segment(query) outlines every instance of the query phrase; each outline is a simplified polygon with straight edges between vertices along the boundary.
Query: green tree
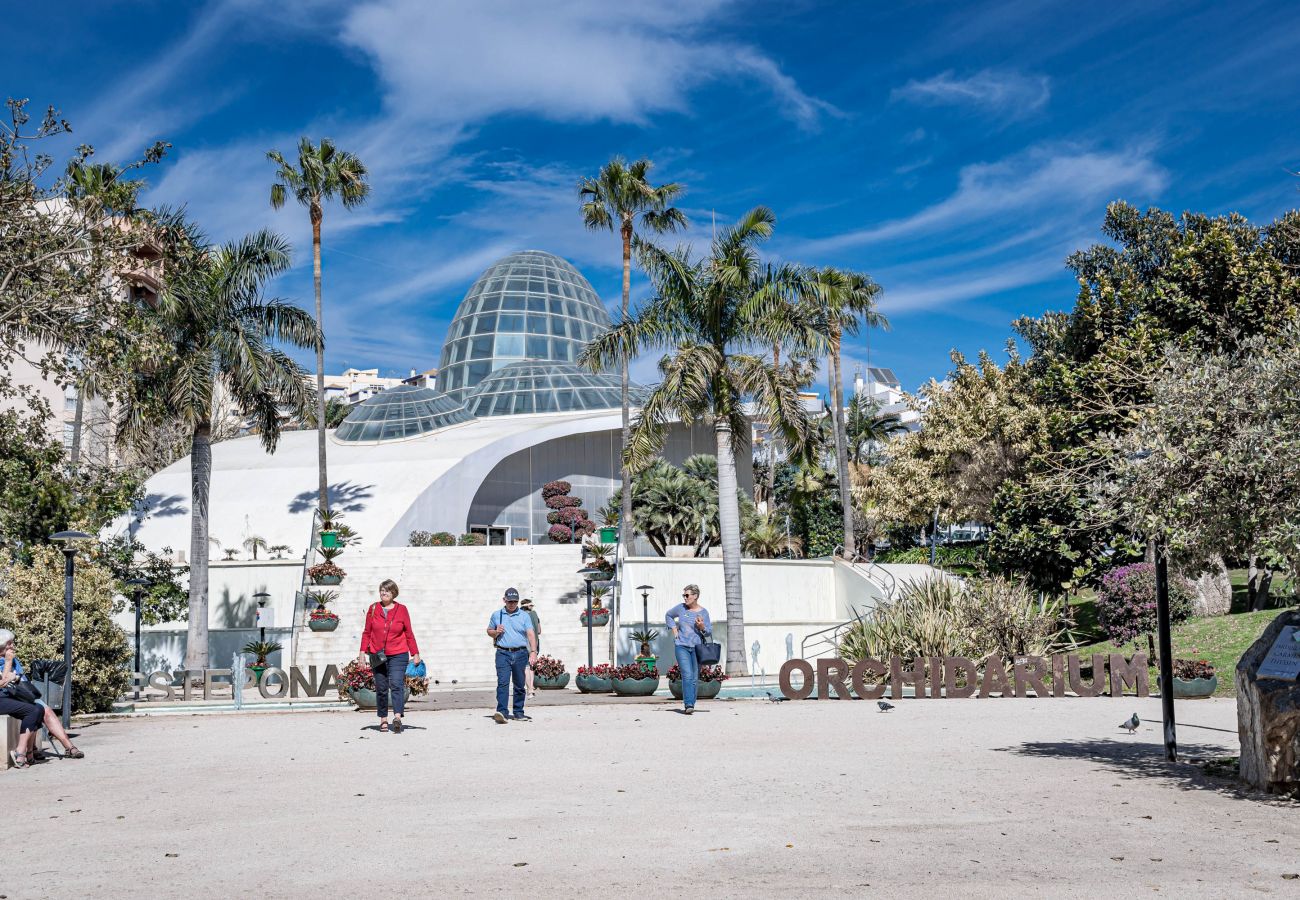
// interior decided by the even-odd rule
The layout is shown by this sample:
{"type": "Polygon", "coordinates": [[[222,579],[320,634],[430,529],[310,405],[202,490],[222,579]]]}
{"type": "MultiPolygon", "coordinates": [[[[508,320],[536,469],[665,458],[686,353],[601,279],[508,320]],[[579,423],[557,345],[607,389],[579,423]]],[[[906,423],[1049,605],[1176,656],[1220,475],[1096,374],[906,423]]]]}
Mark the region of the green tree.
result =
{"type": "Polygon", "coordinates": [[[850,462],[861,465],[869,462],[874,448],[884,445],[895,437],[908,432],[897,413],[882,413],[877,402],[855,393],[849,403],[846,421],[847,450],[850,462]]]}
{"type": "Polygon", "coordinates": [[[264,297],[265,284],[290,267],[289,245],[276,234],[264,230],[221,247],[209,247],[194,227],[180,221],[170,231],[167,285],[156,316],[176,351],[168,364],[139,374],[137,384],[124,413],[124,430],[128,436],[146,432],[157,423],[184,422],[190,433],[190,460],[192,488],[189,609],[185,668],[200,669],[208,665],[208,519],[214,403],[219,388],[234,401],[238,411],[255,419],[263,447],[274,452],[280,432],[279,406],[284,403],[299,411],[312,399],[301,368],[274,343],[285,342],[300,347],[319,347],[322,339],[316,323],[307,312],[282,299],[264,297]]]}
{"type": "MultiPolygon", "coordinates": [[[[326,403],[324,409],[326,429],[335,429],[347,418],[352,409],[342,398],[332,397],[326,403]]],[[[303,423],[309,427],[316,428],[318,424],[317,417],[317,410],[314,405],[304,411],[303,423]]]]}
{"type": "MultiPolygon", "coordinates": [[[[633,244],[640,239],[636,229],[662,234],[685,228],[688,224],[685,215],[671,204],[684,190],[677,182],[654,186],[647,180],[654,163],[644,157],[628,165],[622,157],[616,157],[603,167],[596,177],[583,179],[578,187],[583,221],[590,230],[618,231],[622,252],[622,290],[621,321],[626,321],[630,314],[631,261],[633,244]]],[[[625,541],[633,535],[632,478],[625,460],[621,470],[621,532],[625,541]]],[[[620,362],[622,431],[622,445],[625,449],[630,443],[630,412],[628,359],[626,354],[620,362]]]]}
{"type": "Polygon", "coordinates": [[[746,669],[741,581],[741,527],[735,449],[748,443],[750,425],[743,406],[750,397],[766,420],[793,442],[801,442],[808,423],[798,395],[799,387],[786,371],[775,369],[765,357],[747,351],[768,345],[762,316],[777,286],[767,283],[756,247],[771,234],[775,219],[770,210],[759,206],[716,236],[706,257],[696,260],[686,247],[672,252],[642,243],[639,258],[654,287],[655,295],[643,309],[595,339],[584,351],[580,360],[595,370],[652,347],[669,348],[659,365],[662,382],[649,394],[632,427],[624,461],[635,469],[646,465],[661,446],[667,427],[676,420],[688,427],[701,418],[713,427],[717,448],[719,512],[727,618],[727,672],[742,675],[746,669]]]}
{"type": "MultiPolygon", "coordinates": [[[[312,231],[315,319],[319,332],[323,335],[321,273],[321,234],[325,203],[337,197],[348,210],[361,205],[370,193],[366,167],[356,155],[336,149],[331,139],[323,139],[317,146],[304,136],[299,143],[297,168],[287,162],[278,150],[268,151],[267,158],[278,165],[277,180],[270,188],[270,204],[279,210],[290,197],[308,209],[312,231]]],[[[318,436],[319,511],[323,514],[329,507],[326,449],[327,419],[324,392],[324,337],[316,345],[316,425],[318,436]]]]}

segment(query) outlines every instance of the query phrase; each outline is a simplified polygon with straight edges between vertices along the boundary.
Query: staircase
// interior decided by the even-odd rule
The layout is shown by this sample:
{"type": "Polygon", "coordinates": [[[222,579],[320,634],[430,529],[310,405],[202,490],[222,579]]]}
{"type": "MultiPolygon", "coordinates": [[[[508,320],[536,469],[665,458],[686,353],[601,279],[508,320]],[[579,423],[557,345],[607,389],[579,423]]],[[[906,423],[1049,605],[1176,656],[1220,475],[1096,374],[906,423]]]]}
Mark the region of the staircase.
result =
{"type": "MultiPolygon", "coordinates": [[[[501,606],[505,588],[516,587],[522,598],[532,598],[541,623],[541,653],[562,659],[571,673],[586,662],[586,631],[578,618],[586,603],[584,582],[576,573],[582,566],[580,548],[572,545],[501,547],[407,547],[349,548],[337,561],[347,573],[330,608],[341,617],[336,631],[315,633],[306,628],[303,610],[296,615],[295,666],[343,665],[358,654],[366,609],[377,600],[378,583],[389,577],[400,587],[399,601],[408,607],[415,636],[431,676],[442,685],[495,682],[494,647],[485,632],[490,615],[501,606]]],[[[609,662],[607,628],[594,629],[596,662],[609,662]]]]}

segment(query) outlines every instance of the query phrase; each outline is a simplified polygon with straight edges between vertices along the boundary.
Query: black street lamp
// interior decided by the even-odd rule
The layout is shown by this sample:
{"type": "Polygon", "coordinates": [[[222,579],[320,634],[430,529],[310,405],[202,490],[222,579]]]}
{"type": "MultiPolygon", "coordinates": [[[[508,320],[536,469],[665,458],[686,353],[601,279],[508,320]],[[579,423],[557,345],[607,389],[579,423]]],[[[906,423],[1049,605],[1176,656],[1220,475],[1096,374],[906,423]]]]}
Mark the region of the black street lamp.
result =
{"type": "Polygon", "coordinates": [[[266,639],[265,631],[265,627],[261,613],[271,596],[268,592],[256,592],[252,596],[257,602],[259,610],[258,619],[260,635],[259,640],[264,643],[266,639]]]}
{"type": "MultiPolygon", "coordinates": [[[[134,671],[137,676],[143,676],[141,645],[141,624],[143,589],[151,584],[147,579],[137,577],[129,579],[124,583],[133,588],[132,602],[134,607],[135,627],[135,660],[134,671]]],[[[133,699],[138,701],[140,697],[140,682],[136,677],[133,695],[133,699]]]]}
{"type": "Polygon", "coordinates": [[[1153,541],[1155,564],[1155,579],[1160,680],[1164,741],[1167,761],[1177,762],[1176,724],[1175,720],[1172,660],[1172,649],[1167,550],[1162,541],[1153,541]]]}
{"type": "Polygon", "coordinates": [[[592,668],[594,664],[594,649],[592,625],[592,585],[594,581],[605,579],[609,575],[604,569],[593,567],[587,567],[577,571],[579,575],[583,577],[586,583],[586,622],[588,642],[588,669],[592,668]]]}
{"type": "Polygon", "coordinates": [[[65,559],[64,659],[65,669],[62,704],[62,724],[66,731],[70,724],[70,711],[72,706],[73,622],[73,614],[75,567],[75,556],[78,542],[92,538],[88,534],[78,531],[62,531],[51,535],[50,540],[61,544],[65,559]]]}
{"type": "Polygon", "coordinates": [[[643,631],[648,632],[648,592],[655,588],[649,585],[642,585],[635,588],[642,593],[643,603],[643,631]]]}

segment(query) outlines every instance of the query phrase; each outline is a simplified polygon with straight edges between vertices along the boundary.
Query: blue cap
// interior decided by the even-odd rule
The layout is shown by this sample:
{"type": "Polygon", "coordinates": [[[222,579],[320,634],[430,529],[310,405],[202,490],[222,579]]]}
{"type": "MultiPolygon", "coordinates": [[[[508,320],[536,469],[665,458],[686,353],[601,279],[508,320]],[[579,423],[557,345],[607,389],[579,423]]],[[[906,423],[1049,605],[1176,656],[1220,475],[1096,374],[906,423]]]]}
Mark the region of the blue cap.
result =
{"type": "Polygon", "coordinates": [[[511,587],[506,590],[504,596],[506,600],[519,600],[519,593],[515,588],[511,587]]]}

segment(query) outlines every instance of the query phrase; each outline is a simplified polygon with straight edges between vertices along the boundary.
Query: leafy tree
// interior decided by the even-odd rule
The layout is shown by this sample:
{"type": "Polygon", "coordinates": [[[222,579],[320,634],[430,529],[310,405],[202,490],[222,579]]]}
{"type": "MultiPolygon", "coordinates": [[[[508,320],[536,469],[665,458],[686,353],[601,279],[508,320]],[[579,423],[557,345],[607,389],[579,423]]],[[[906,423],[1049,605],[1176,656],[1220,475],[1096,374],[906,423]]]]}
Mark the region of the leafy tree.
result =
{"type": "Polygon", "coordinates": [[[135,587],[125,583],[132,579],[142,579],[148,583],[142,587],[141,620],[148,625],[184,620],[187,614],[188,594],[180,580],[189,573],[188,567],[176,564],[171,560],[172,548],[165,548],[159,553],[152,552],[130,534],[120,534],[100,542],[93,554],[95,561],[109,570],[114,580],[116,594],[111,611],[115,614],[127,609],[135,587]]]}
{"type": "Polygon", "coordinates": [[[168,281],[156,315],[175,351],[168,364],[141,372],[123,415],[128,436],[145,433],[158,422],[184,421],[190,432],[190,461],[192,488],[189,609],[185,668],[202,669],[208,665],[208,521],[214,400],[219,385],[241,411],[257,421],[262,446],[273,452],[280,433],[280,405],[300,410],[311,400],[302,369],[273,343],[281,340],[300,347],[320,347],[321,335],[310,315],[285,300],[263,296],[266,283],[289,268],[289,247],[281,237],[264,230],[224,246],[210,247],[193,226],[179,222],[169,237],[168,281]]]}
{"type": "Polygon", "coordinates": [[[652,347],[669,347],[659,366],[663,381],[649,394],[631,429],[631,439],[624,452],[625,462],[639,469],[660,449],[667,426],[677,420],[688,427],[701,418],[713,426],[717,447],[720,528],[727,613],[727,673],[744,674],[746,666],[740,573],[741,529],[735,452],[748,441],[750,427],[743,404],[750,397],[769,423],[794,442],[801,442],[807,424],[794,379],[749,350],[767,343],[762,313],[772,294],[783,287],[765,281],[756,246],[771,234],[775,216],[759,206],[716,236],[706,257],[694,260],[688,247],[670,253],[644,243],[639,258],[655,289],[655,295],[641,311],[595,339],[583,352],[582,362],[594,370],[652,347]]]}
{"type": "Polygon", "coordinates": [[[316,343],[316,407],[315,422],[318,434],[319,509],[323,514],[329,507],[326,455],[326,430],[328,426],[324,394],[323,328],[321,278],[321,234],[325,204],[337,197],[348,210],[361,205],[370,193],[366,167],[356,155],[336,149],[331,139],[323,139],[317,146],[304,136],[299,143],[297,168],[287,162],[278,150],[268,151],[267,158],[278,165],[277,180],[270,188],[270,204],[279,210],[289,196],[308,209],[312,228],[313,276],[317,330],[322,336],[316,343]]]}
{"type": "MultiPolygon", "coordinates": [[[[654,163],[644,157],[629,165],[622,157],[616,157],[603,167],[596,177],[583,179],[577,190],[582,201],[581,212],[584,222],[589,229],[619,232],[622,250],[622,292],[621,321],[626,321],[630,314],[630,287],[632,247],[639,238],[637,232],[638,220],[641,230],[662,234],[685,228],[688,224],[685,215],[671,204],[684,190],[677,182],[654,186],[647,180],[654,163]]],[[[633,527],[631,474],[625,461],[621,468],[621,518],[624,534],[630,539],[633,527]]],[[[628,360],[626,356],[620,362],[622,430],[622,445],[625,449],[630,443],[630,414],[628,360]]]]}
{"type": "Polygon", "coordinates": [[[744,541],[744,550],[756,558],[770,559],[787,556],[794,557],[800,556],[801,542],[799,537],[787,534],[783,524],[777,522],[774,516],[769,513],[756,518],[746,531],[744,541]]]}

